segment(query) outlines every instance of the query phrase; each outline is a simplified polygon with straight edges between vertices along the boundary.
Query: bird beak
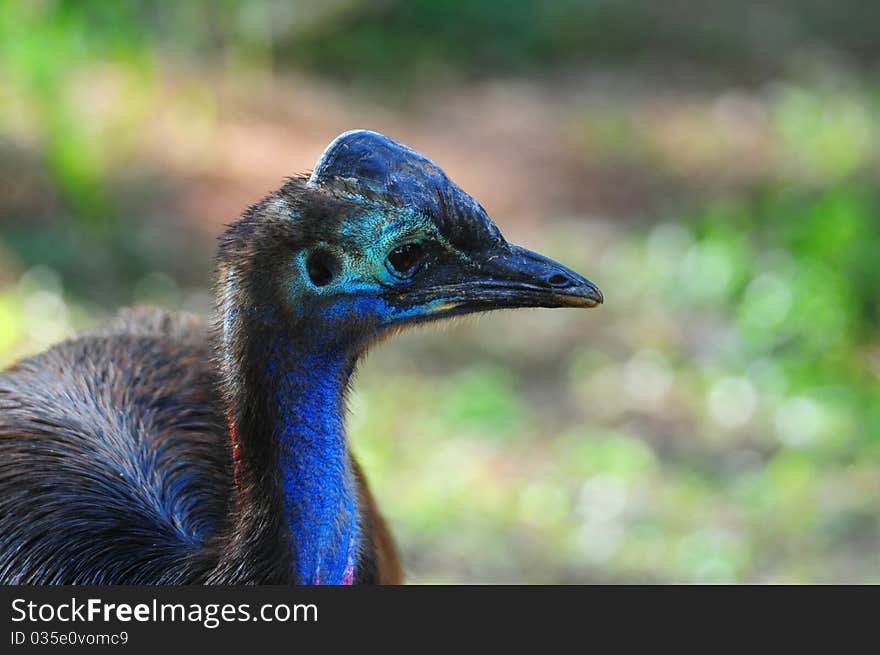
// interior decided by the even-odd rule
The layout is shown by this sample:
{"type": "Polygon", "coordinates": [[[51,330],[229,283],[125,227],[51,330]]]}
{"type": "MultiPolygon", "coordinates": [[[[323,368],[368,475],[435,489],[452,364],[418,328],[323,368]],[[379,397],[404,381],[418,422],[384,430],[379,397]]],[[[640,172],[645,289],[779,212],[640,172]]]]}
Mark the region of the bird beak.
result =
{"type": "Polygon", "coordinates": [[[472,260],[470,270],[453,281],[434,287],[430,313],[453,314],[509,308],[538,307],[552,308],[561,307],[595,307],[603,302],[603,295],[596,285],[588,279],[557,262],[532,251],[512,244],[502,243],[491,251],[472,260]]]}
{"type": "Polygon", "coordinates": [[[469,301],[498,308],[531,307],[595,307],[603,302],[603,295],[595,284],[583,276],[555,261],[527,249],[511,244],[504,244],[483,261],[474,277],[465,284],[469,301]]]}

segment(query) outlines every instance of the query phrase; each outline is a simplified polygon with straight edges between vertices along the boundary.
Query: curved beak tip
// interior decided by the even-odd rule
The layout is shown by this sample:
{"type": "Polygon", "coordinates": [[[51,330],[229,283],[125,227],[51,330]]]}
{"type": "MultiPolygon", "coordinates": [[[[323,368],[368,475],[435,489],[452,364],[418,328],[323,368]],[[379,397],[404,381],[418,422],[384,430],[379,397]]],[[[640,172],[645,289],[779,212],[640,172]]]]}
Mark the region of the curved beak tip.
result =
{"type": "Polygon", "coordinates": [[[573,307],[590,308],[603,304],[604,300],[604,295],[596,285],[588,281],[578,287],[571,289],[568,293],[560,294],[560,298],[568,305],[573,307]]]}

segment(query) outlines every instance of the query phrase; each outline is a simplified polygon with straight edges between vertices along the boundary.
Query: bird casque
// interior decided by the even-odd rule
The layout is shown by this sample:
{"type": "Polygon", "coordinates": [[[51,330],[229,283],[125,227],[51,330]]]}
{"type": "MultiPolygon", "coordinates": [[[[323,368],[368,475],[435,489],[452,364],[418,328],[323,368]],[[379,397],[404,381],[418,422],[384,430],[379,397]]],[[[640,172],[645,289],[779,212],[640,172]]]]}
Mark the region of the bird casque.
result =
{"type": "Polygon", "coordinates": [[[371,344],[403,327],[463,314],[515,307],[593,307],[603,301],[595,284],[558,263],[506,241],[481,206],[424,156],[374,131],[352,131],[337,137],[324,152],[311,176],[294,178],[248,210],[220,238],[217,260],[217,316],[211,325],[194,316],[143,309],[127,310],[103,329],[75,337],[0,373],[0,584],[316,584],[399,583],[403,579],[393,542],[345,439],[343,403],[354,368],[371,344]]]}

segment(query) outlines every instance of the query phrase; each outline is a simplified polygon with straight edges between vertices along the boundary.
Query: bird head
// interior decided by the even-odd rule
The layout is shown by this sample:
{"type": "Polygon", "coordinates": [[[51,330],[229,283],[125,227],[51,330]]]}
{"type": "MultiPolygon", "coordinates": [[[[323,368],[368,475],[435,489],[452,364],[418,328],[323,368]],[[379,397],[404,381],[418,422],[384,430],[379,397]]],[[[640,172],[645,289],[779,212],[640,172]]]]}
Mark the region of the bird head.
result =
{"type": "Polygon", "coordinates": [[[274,301],[290,319],[312,323],[316,334],[369,341],[397,327],[475,312],[518,307],[594,307],[602,302],[602,292],[587,278],[546,257],[506,241],[486,212],[474,199],[454,184],[433,161],[384,135],[360,129],[339,135],[325,150],[310,177],[291,179],[281,190],[253,207],[226,233],[220,249],[221,281],[233,296],[246,287],[252,299],[268,288],[274,301]]]}

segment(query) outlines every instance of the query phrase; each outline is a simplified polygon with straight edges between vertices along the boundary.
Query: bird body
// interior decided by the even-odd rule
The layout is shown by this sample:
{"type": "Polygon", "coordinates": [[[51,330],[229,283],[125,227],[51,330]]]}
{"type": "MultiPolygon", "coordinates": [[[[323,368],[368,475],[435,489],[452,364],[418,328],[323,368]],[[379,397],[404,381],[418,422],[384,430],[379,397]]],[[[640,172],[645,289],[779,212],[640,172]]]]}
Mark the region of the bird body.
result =
{"type": "MultiPolygon", "coordinates": [[[[8,584],[180,584],[219,581],[236,569],[229,561],[218,567],[223,545],[217,536],[228,530],[228,505],[234,502],[232,446],[227,421],[217,395],[218,374],[211,357],[209,325],[197,316],[141,308],[125,311],[100,331],[87,333],[22,362],[0,376],[0,512],[0,580],[8,584]]],[[[350,461],[366,544],[357,581],[394,583],[403,579],[392,542],[354,459],[350,461]]],[[[268,562],[243,583],[287,582],[287,568],[274,572],[268,562]]]]}
{"type": "Polygon", "coordinates": [[[372,343],[402,327],[461,313],[516,306],[595,306],[602,296],[591,282],[554,262],[506,242],[479,204],[453,184],[433,162],[380,134],[362,131],[343,134],[327,149],[310,178],[297,178],[249,209],[221,237],[217,261],[217,315],[213,325],[193,316],[142,309],[125,311],[107,327],[65,342],[0,373],[0,584],[318,584],[399,583],[403,579],[393,542],[347,443],[344,427],[345,397],[354,367],[372,343]]]}

